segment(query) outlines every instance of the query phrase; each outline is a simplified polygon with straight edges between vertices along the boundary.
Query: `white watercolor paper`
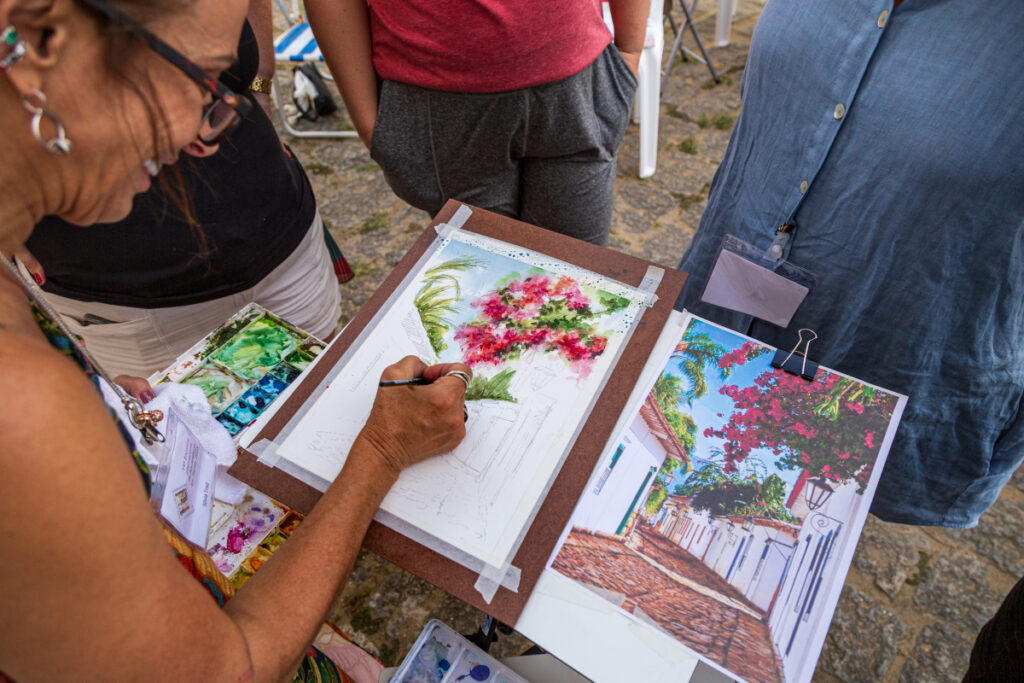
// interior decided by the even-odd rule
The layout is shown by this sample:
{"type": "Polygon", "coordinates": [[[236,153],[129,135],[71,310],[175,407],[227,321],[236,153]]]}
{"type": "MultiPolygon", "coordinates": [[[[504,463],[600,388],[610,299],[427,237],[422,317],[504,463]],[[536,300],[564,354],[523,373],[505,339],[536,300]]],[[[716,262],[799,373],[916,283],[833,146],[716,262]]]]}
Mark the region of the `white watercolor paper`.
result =
{"type": "Polygon", "coordinates": [[[394,296],[383,318],[359,340],[344,366],[277,449],[281,457],[329,482],[338,475],[351,445],[369,414],[382,369],[411,353],[429,363],[463,361],[473,366],[475,377],[491,379],[481,399],[468,401],[467,439],[452,452],[406,469],[380,509],[489,565],[501,566],[508,558],[608,375],[647,297],[632,288],[533,251],[457,230],[425,261],[406,288],[394,296]]]}

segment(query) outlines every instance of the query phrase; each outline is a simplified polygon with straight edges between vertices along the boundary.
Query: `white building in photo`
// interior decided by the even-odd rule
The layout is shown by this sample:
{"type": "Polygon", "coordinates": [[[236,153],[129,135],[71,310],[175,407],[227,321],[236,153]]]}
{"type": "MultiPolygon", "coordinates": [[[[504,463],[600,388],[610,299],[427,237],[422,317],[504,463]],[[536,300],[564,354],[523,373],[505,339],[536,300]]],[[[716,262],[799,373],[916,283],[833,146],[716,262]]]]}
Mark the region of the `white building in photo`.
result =
{"type": "Polygon", "coordinates": [[[622,441],[605,463],[604,467],[585,493],[574,524],[585,529],[616,535],[624,534],[630,526],[632,519],[650,494],[657,472],[667,458],[674,459],[679,467],[689,467],[688,455],[671,429],[652,395],[648,394],[639,412],[623,436],[622,441]]]}
{"type": "Polygon", "coordinates": [[[839,566],[839,552],[849,532],[847,520],[856,519],[856,508],[865,501],[857,492],[858,484],[854,481],[845,483],[826,494],[821,487],[804,472],[793,488],[788,504],[793,510],[800,504],[807,512],[788,567],[780,583],[778,594],[768,619],[775,649],[787,670],[797,670],[804,665],[803,641],[824,625],[826,596],[823,587],[833,585],[839,566]],[[808,503],[811,499],[817,503],[813,510],[808,503]]]}

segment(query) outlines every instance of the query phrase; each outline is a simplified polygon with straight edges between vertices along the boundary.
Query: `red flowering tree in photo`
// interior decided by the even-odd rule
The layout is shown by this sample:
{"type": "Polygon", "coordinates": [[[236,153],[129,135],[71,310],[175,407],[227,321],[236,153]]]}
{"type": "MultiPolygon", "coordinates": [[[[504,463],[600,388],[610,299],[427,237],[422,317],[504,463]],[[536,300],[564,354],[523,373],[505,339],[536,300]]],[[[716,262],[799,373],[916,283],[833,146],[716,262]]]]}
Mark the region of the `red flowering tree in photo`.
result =
{"type": "Polygon", "coordinates": [[[781,469],[805,469],[811,477],[820,478],[836,484],[856,479],[859,494],[863,491],[870,477],[872,467],[897,399],[850,379],[823,372],[817,381],[809,382],[795,375],[774,369],[763,373],[749,387],[725,386],[720,391],[734,401],[734,410],[725,426],[719,429],[709,428],[704,431],[704,436],[722,438],[726,472],[735,472],[737,463],[741,462],[754,450],[764,448],[771,450],[778,458],[775,466],[781,469]]]}
{"type": "Polygon", "coordinates": [[[471,366],[499,366],[508,361],[519,359],[526,351],[537,350],[546,353],[556,353],[568,363],[580,378],[585,378],[591,371],[594,360],[604,352],[609,338],[596,331],[595,322],[602,316],[626,308],[629,300],[604,292],[597,292],[599,308],[595,310],[593,300],[584,294],[575,280],[569,276],[554,277],[544,274],[535,274],[522,279],[513,279],[470,303],[478,311],[477,318],[457,328],[454,339],[460,344],[464,361],[471,366]]]}

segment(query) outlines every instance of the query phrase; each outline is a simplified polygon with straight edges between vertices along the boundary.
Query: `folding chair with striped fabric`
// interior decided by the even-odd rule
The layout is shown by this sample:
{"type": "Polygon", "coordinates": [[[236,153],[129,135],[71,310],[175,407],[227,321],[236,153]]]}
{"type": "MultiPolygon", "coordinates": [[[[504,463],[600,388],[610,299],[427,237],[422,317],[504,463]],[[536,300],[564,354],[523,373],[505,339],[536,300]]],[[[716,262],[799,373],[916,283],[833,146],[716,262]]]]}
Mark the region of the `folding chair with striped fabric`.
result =
{"type": "MultiPolygon", "coordinates": [[[[303,20],[292,25],[274,41],[275,61],[292,63],[315,62],[324,63],[323,56],[307,21],[303,20]]],[[[302,131],[295,128],[284,114],[280,85],[275,70],[273,96],[285,130],[293,136],[303,138],[336,138],[359,137],[355,130],[324,130],[302,131]]],[[[287,18],[291,21],[291,16],[286,13],[287,18]]]]}

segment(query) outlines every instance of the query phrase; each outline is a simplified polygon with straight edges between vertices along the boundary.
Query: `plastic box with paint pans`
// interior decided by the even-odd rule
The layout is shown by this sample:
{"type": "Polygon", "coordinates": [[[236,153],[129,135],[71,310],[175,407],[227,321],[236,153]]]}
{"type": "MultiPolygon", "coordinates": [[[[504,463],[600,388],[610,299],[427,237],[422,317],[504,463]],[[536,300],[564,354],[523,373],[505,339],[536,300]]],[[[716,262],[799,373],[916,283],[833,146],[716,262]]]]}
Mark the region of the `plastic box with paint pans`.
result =
{"type": "Polygon", "coordinates": [[[441,621],[431,620],[427,624],[392,678],[390,683],[529,683],[500,662],[464,638],[441,621]]]}

